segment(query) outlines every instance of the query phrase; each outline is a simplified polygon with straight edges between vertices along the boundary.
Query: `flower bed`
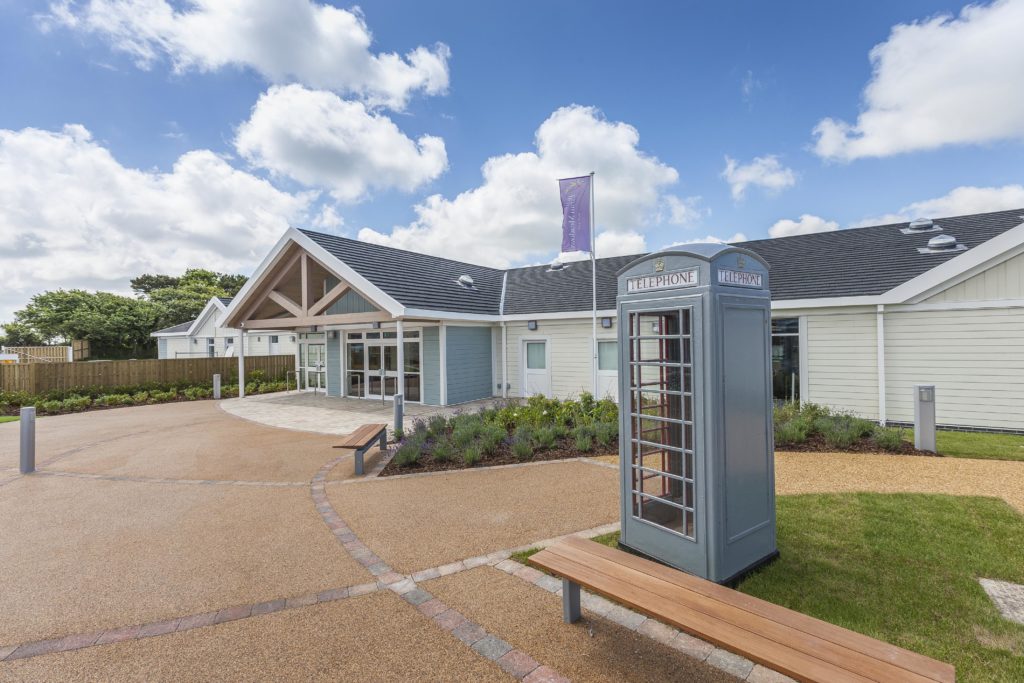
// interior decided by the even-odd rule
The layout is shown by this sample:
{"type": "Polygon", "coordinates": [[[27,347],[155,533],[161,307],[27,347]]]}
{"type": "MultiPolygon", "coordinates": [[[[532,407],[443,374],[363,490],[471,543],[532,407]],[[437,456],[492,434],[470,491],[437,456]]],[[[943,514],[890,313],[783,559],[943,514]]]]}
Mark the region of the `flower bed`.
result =
{"type": "Polygon", "coordinates": [[[848,414],[833,411],[827,407],[808,403],[801,404],[791,403],[776,409],[774,413],[775,447],[779,450],[814,452],[848,452],[881,453],[934,456],[931,452],[919,451],[905,438],[907,433],[905,429],[880,427],[875,422],[848,414]]]}
{"type": "Polygon", "coordinates": [[[383,471],[382,476],[421,471],[432,471],[613,454],[618,451],[618,407],[610,400],[595,401],[589,394],[583,394],[579,400],[560,401],[536,396],[524,403],[499,403],[475,413],[462,413],[451,416],[435,415],[426,420],[417,420],[409,434],[400,434],[394,457],[383,471]]]}

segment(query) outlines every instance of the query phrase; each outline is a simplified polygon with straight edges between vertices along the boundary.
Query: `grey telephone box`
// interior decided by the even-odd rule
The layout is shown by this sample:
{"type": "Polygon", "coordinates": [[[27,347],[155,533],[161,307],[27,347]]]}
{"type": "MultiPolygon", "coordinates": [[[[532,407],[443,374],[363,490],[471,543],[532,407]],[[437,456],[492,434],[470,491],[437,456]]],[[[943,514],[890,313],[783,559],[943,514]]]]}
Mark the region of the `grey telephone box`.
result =
{"type": "Polygon", "coordinates": [[[621,545],[703,578],[726,584],[777,555],[775,506],[770,341],[770,299],[767,264],[753,252],[725,245],[696,244],[652,254],[631,263],[618,273],[618,308],[621,502],[621,545]]]}

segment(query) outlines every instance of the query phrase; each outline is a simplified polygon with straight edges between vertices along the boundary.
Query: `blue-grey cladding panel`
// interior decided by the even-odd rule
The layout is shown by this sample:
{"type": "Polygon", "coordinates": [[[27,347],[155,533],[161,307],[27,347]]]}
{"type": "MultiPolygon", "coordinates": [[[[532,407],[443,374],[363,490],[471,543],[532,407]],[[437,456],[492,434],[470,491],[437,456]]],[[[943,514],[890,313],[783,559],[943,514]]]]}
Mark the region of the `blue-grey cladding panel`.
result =
{"type": "MultiPolygon", "coordinates": [[[[379,309],[354,290],[349,290],[339,299],[326,309],[325,314],[339,314],[358,313],[375,312],[379,309]]],[[[334,287],[338,282],[337,278],[327,277],[327,284],[328,288],[334,287]]]]}
{"type": "Polygon", "coordinates": [[[330,338],[331,332],[328,331],[326,341],[326,369],[327,395],[336,397],[342,395],[340,390],[342,385],[341,370],[341,338],[344,334],[340,332],[335,332],[336,338],[330,338]]]}
{"type": "Polygon", "coordinates": [[[426,405],[440,405],[440,360],[439,327],[427,327],[422,329],[422,344],[421,348],[422,360],[422,400],[426,405]]]}
{"type": "Polygon", "coordinates": [[[492,335],[490,327],[472,327],[450,326],[446,330],[447,342],[447,400],[450,405],[493,396],[492,383],[492,335]]]}

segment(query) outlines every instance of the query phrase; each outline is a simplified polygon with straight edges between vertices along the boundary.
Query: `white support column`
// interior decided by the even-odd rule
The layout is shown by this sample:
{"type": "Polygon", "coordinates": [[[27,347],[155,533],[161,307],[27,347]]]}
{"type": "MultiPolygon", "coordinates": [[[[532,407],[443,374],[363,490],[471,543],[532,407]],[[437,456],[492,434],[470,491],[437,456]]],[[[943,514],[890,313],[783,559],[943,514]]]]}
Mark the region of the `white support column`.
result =
{"type": "Polygon", "coordinates": [[[501,361],[502,365],[501,372],[501,395],[503,399],[507,397],[508,384],[507,381],[507,328],[506,324],[503,320],[501,323],[501,361]]]}
{"type": "Polygon", "coordinates": [[[809,369],[808,320],[806,315],[801,315],[798,319],[798,345],[799,383],[800,403],[808,403],[812,402],[810,394],[809,369]]]}
{"type": "Polygon", "coordinates": [[[300,379],[300,369],[301,365],[300,354],[300,337],[297,331],[294,335],[296,339],[295,346],[295,375],[296,389],[298,390],[300,387],[299,383],[300,379]]]}
{"type": "Polygon", "coordinates": [[[447,331],[447,327],[445,322],[441,320],[439,331],[440,363],[440,405],[448,405],[447,394],[447,345],[446,341],[447,331]]]}
{"type": "Polygon", "coordinates": [[[245,332],[244,328],[239,328],[238,353],[238,381],[239,385],[238,394],[239,398],[245,398],[245,366],[244,362],[245,350],[245,332]]]}
{"type": "Polygon", "coordinates": [[[405,375],[404,368],[405,363],[404,352],[404,328],[402,319],[397,319],[396,325],[397,361],[397,383],[396,394],[402,394],[404,398],[405,375]]]}
{"type": "Polygon", "coordinates": [[[881,425],[885,426],[887,422],[886,395],[885,347],[884,332],[884,305],[880,303],[877,307],[876,320],[876,334],[877,338],[876,351],[878,394],[878,418],[881,425]]]}
{"type": "Polygon", "coordinates": [[[338,337],[337,341],[339,345],[339,374],[338,381],[340,382],[339,387],[339,396],[344,398],[347,394],[347,370],[346,366],[347,362],[346,334],[344,330],[337,330],[338,337]]]}

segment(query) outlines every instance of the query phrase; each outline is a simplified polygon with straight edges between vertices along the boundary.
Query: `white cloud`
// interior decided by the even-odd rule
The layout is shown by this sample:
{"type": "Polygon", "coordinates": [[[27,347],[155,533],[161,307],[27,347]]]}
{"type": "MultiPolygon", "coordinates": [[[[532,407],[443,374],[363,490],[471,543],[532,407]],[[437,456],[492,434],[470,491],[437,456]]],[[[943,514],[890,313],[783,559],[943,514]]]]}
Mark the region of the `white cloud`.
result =
{"type": "Polygon", "coordinates": [[[419,46],[404,55],[371,52],[372,35],[359,8],[350,11],[307,0],[186,0],[180,10],[166,0],[90,0],[80,7],[66,0],[52,4],[41,24],[45,30],[58,25],[103,37],[115,49],[131,56],[139,67],[146,68],[165,56],[177,72],[218,70],[229,66],[253,68],[274,84],[296,80],[310,86],[354,94],[372,104],[401,109],[413,93],[438,94],[448,90],[450,49],[442,43],[430,48],[419,46]]]}
{"type": "Polygon", "coordinates": [[[394,188],[411,191],[436,178],[448,167],[444,140],[435,136],[425,135],[414,141],[401,132],[390,118],[370,111],[360,102],[346,101],[329,92],[294,85],[274,86],[261,96],[253,108],[250,118],[240,126],[235,141],[236,148],[249,162],[307,185],[327,187],[338,201],[351,202],[363,199],[371,190],[394,188]]]}
{"type": "Polygon", "coordinates": [[[747,236],[743,233],[738,232],[729,237],[722,238],[712,235],[707,235],[703,237],[697,237],[675,242],[665,245],[662,249],[679,246],[702,243],[723,244],[729,244],[747,241],[747,236]]]}
{"type": "Polygon", "coordinates": [[[726,155],[726,166],[721,175],[730,185],[731,193],[734,200],[743,200],[747,187],[754,186],[761,187],[769,194],[775,194],[795,184],[796,177],[794,172],[780,163],[778,157],[773,154],[761,157],[756,157],[750,163],[741,164],[726,155]]]}
{"type": "Polygon", "coordinates": [[[778,221],[769,228],[769,236],[773,238],[833,231],[840,229],[838,223],[834,221],[829,221],[821,217],[809,214],[802,214],[798,220],[784,219],[778,221]]]}
{"type": "Polygon", "coordinates": [[[47,289],[82,287],[125,291],[128,279],[144,272],[181,273],[186,267],[203,267],[230,272],[245,272],[261,259],[292,221],[304,221],[315,193],[290,194],[276,189],[267,181],[238,170],[207,149],[191,151],[178,158],[170,172],[146,171],[122,166],[83,126],[69,125],[57,132],[28,128],[17,131],[0,129],[0,234],[6,247],[0,250],[0,267],[4,286],[0,294],[0,321],[6,320],[34,294],[47,289]]]}
{"type": "Polygon", "coordinates": [[[670,194],[663,197],[664,210],[660,215],[659,221],[677,226],[690,226],[698,222],[705,216],[710,214],[710,209],[702,208],[702,197],[694,196],[682,198],[670,194]]]}
{"type": "Polygon", "coordinates": [[[1014,184],[997,187],[962,186],[955,188],[945,195],[911,203],[901,208],[896,212],[865,219],[856,223],[855,227],[904,222],[920,217],[937,218],[1016,209],[1024,209],[1024,185],[1014,184]]]}
{"type": "Polygon", "coordinates": [[[637,244],[636,239],[627,237],[630,232],[638,232],[656,222],[664,200],[663,189],[679,179],[676,170],[639,150],[639,132],[627,123],[606,121],[595,108],[573,105],[556,110],[535,132],[536,151],[492,157],[483,164],[483,184],[450,199],[434,194],[415,206],[417,218],[411,225],[395,227],[389,236],[365,227],[359,233],[359,239],[439,255],[450,256],[499,267],[549,257],[560,245],[561,213],[556,179],[595,171],[596,220],[601,229],[618,235],[604,238],[607,246],[637,244]]]}
{"type": "Polygon", "coordinates": [[[645,237],[638,232],[630,230],[621,232],[606,231],[598,234],[595,240],[595,250],[597,258],[646,253],[647,249],[645,237]]]}
{"type": "Polygon", "coordinates": [[[894,26],[887,41],[875,46],[870,52],[873,74],[863,93],[863,110],[854,124],[826,117],[813,130],[817,138],[814,152],[823,158],[847,161],[864,157],[881,157],[909,151],[933,149],[947,144],[967,144],[1024,138],[1024,89],[1017,86],[1024,81],[1024,50],[1020,44],[1024,28],[1024,0],[1000,0],[988,6],[968,5],[957,18],[945,14],[919,22],[894,26]]]}

